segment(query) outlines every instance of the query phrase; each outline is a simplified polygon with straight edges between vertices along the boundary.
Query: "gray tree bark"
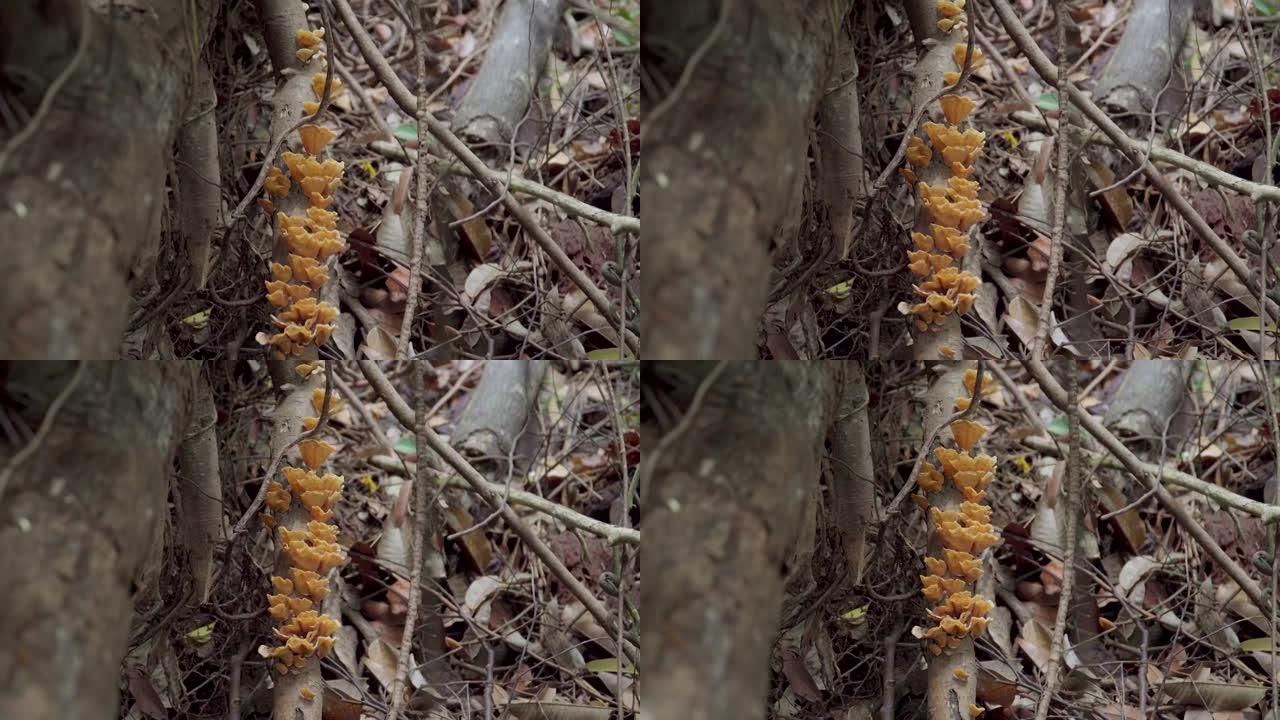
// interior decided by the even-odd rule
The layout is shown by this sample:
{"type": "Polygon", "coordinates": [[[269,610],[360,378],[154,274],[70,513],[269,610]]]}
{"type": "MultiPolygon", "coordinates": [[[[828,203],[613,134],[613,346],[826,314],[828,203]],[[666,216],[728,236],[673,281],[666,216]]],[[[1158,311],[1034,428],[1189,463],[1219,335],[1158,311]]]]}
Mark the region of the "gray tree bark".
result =
{"type": "Polygon", "coordinates": [[[471,87],[458,108],[452,123],[454,130],[489,143],[506,143],[514,137],[516,127],[527,111],[534,91],[543,71],[555,29],[563,9],[563,0],[507,0],[499,19],[493,39],[478,73],[472,81],[471,87]]]}
{"type": "Polygon", "coordinates": [[[466,455],[502,465],[528,424],[531,412],[536,409],[536,399],[546,371],[546,361],[491,361],[485,364],[480,380],[457,423],[452,438],[452,444],[466,455]]]}
{"type": "Polygon", "coordinates": [[[648,127],[642,181],[647,202],[663,211],[651,216],[643,245],[645,320],[642,330],[643,357],[652,359],[757,358],[756,332],[768,298],[771,242],[786,213],[795,181],[806,173],[809,123],[825,88],[827,59],[849,4],[843,0],[822,7],[797,0],[697,0],[672,4],[644,18],[642,48],[646,86],[643,102],[648,127]]]}
{"type": "MultiPolygon", "coordinates": [[[[16,469],[3,493],[0,541],[5,550],[0,556],[0,637],[0,717],[42,720],[116,718],[118,669],[126,651],[132,608],[130,584],[147,551],[154,527],[165,518],[170,466],[180,440],[193,363],[183,362],[134,362],[126,363],[90,363],[39,445],[16,469]]],[[[12,363],[4,384],[5,393],[21,402],[21,414],[31,427],[39,426],[52,401],[66,387],[78,368],[74,363],[12,363]]],[[[0,468],[12,458],[17,448],[0,448],[0,468]]]]}
{"type": "Polygon", "coordinates": [[[0,357],[19,359],[115,358],[128,320],[129,270],[150,234],[151,222],[164,198],[166,158],[179,126],[189,70],[192,24],[203,38],[211,1],[203,0],[195,4],[134,0],[128,12],[109,13],[102,2],[84,15],[79,1],[16,0],[0,9],[0,66],[21,69],[21,76],[32,80],[21,96],[31,110],[37,106],[58,74],[75,63],[65,83],[20,146],[0,159],[0,278],[0,306],[6,309],[0,325],[0,357]],[[77,44],[83,31],[89,32],[84,54],[77,57],[77,44]],[[197,17],[186,17],[188,7],[196,7],[197,17]]]}
{"type": "MultiPolygon", "coordinates": [[[[783,570],[808,500],[815,491],[833,381],[822,363],[746,362],[726,365],[682,434],[671,437],[654,468],[644,507],[646,541],[643,565],[642,607],[656,622],[646,630],[645,712],[648,717],[704,720],[764,718],[768,680],[768,656],[776,634],[782,600],[783,570]]],[[[658,374],[681,364],[655,363],[658,374]]],[[[691,377],[695,385],[707,376],[704,371],[691,377]]]]}
{"type": "Polygon", "coordinates": [[[1157,97],[1176,67],[1193,10],[1191,0],[1137,0],[1119,43],[1096,85],[1093,96],[1100,105],[1133,114],[1144,116],[1155,107],[1157,97]]]}
{"type": "MultiPolygon", "coordinates": [[[[1192,364],[1186,361],[1164,360],[1142,360],[1131,363],[1109,404],[1103,420],[1104,425],[1121,435],[1159,449],[1162,437],[1168,432],[1172,436],[1177,436],[1176,416],[1187,393],[1187,380],[1192,364]]],[[[1176,444],[1176,437],[1170,437],[1169,444],[1176,444]]]]}

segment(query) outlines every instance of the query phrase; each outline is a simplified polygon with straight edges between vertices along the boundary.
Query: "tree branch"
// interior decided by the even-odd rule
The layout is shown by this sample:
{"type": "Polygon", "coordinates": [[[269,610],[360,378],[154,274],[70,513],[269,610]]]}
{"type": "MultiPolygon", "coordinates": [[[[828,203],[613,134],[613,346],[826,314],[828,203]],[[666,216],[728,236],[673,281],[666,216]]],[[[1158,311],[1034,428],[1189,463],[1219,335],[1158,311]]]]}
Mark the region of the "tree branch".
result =
{"type": "MultiPolygon", "coordinates": [[[[429,112],[423,112],[421,120],[428,132],[465,165],[472,173],[504,206],[559,269],[581,288],[592,303],[610,322],[611,327],[619,325],[619,314],[604,294],[537,222],[530,212],[520,204],[508,190],[506,177],[488,167],[445,125],[429,112]]],[[[404,112],[417,116],[417,99],[402,82],[365,31],[347,0],[333,0],[343,21],[370,67],[387,88],[391,97],[404,112]]],[[[623,341],[636,357],[640,355],[639,338],[625,327],[623,341]]]]}
{"type": "MultiPolygon", "coordinates": [[[[603,603],[579,580],[575,577],[555,554],[516,514],[501,493],[490,487],[488,482],[477,470],[430,427],[423,427],[423,436],[430,448],[459,473],[475,492],[479,494],[492,509],[498,512],[506,523],[548,568],[561,584],[582,602],[587,610],[611,636],[617,636],[618,630],[603,603]]],[[[386,402],[390,410],[406,428],[414,427],[414,414],[376,363],[369,360],[360,360],[359,365],[370,385],[386,402]]],[[[639,665],[639,651],[629,642],[625,642],[621,649],[634,664],[639,665]]],[[[419,461],[430,460],[428,456],[420,454],[419,461]]]]}
{"type": "MultiPolygon", "coordinates": [[[[1079,411],[1080,424],[1112,454],[1136,478],[1151,490],[1159,502],[1175,519],[1227,573],[1259,608],[1269,607],[1260,588],[1243,568],[1233,560],[1190,513],[1161,483],[1161,476],[1153,473],[1118,438],[1105,428],[1097,418],[1086,411],[1079,411]]],[[[1024,364],[1053,404],[1068,413],[1071,405],[1066,392],[1039,358],[1031,357],[1024,364]]],[[[1004,0],[991,0],[998,4],[1004,0]]]]}

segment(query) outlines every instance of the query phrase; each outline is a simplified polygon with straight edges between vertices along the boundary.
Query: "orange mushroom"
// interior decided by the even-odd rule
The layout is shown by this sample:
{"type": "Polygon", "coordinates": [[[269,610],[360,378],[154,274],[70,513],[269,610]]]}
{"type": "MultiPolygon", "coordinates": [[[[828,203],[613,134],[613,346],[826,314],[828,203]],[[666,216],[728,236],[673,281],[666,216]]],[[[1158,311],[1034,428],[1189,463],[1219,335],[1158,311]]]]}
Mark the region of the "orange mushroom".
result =
{"type": "Polygon", "coordinates": [[[949,123],[956,124],[964,121],[975,106],[976,102],[965,96],[957,94],[945,94],[939,100],[944,116],[949,123]]]}
{"type": "Polygon", "coordinates": [[[336,133],[324,127],[313,124],[302,125],[298,132],[303,146],[307,153],[314,156],[320,154],[328,143],[336,137],[336,133]]]}

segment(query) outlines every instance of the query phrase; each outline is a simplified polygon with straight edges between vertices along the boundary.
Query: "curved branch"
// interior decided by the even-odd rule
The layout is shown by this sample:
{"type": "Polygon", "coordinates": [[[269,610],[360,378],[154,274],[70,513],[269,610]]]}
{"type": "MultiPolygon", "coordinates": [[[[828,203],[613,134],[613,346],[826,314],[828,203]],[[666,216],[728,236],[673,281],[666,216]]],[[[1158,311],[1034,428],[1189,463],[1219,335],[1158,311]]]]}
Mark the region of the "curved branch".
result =
{"type": "MultiPolygon", "coordinates": [[[[516,514],[501,493],[494,489],[474,467],[430,427],[423,426],[423,435],[431,450],[457,471],[472,489],[479,494],[490,507],[501,515],[504,521],[546,566],[565,588],[581,601],[587,610],[608,632],[611,637],[618,636],[617,628],[603,603],[574,575],[545,543],[516,514]]],[[[413,411],[402,398],[377,364],[369,360],[359,360],[359,367],[374,390],[381,396],[398,420],[407,428],[415,427],[413,411]]],[[[623,642],[622,650],[633,663],[639,665],[639,651],[629,642],[623,642]]],[[[430,455],[419,455],[430,462],[430,455]]]]}
{"type": "MultiPolygon", "coordinates": [[[[424,112],[421,120],[428,132],[465,165],[472,173],[504,206],[559,269],[581,288],[591,302],[610,322],[610,326],[619,326],[618,313],[604,294],[537,222],[530,212],[520,204],[508,190],[506,176],[488,167],[445,125],[430,112],[424,112]]],[[[398,77],[362,26],[347,0],[333,0],[338,12],[369,66],[387,88],[391,97],[403,111],[411,115],[417,115],[417,99],[398,77]]],[[[630,330],[626,330],[623,339],[627,347],[639,358],[639,339],[630,330]]]]}

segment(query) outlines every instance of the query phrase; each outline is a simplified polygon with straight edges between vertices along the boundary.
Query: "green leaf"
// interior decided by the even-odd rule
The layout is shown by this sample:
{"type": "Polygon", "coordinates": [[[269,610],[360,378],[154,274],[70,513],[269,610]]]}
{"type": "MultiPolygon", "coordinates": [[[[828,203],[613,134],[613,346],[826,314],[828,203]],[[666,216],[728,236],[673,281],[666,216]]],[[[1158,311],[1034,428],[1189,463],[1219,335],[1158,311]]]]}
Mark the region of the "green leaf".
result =
{"type": "Polygon", "coordinates": [[[393,132],[394,136],[399,139],[405,141],[412,141],[417,139],[418,135],[417,130],[417,126],[415,121],[406,121],[397,127],[393,132]]]}
{"type": "Polygon", "coordinates": [[[216,621],[211,622],[188,632],[186,637],[199,644],[204,644],[210,640],[216,621]]]}
{"type": "Polygon", "coordinates": [[[204,328],[208,321],[210,314],[212,308],[198,312],[183,318],[182,322],[193,329],[198,330],[204,328]]]}
{"type": "MultiPolygon", "coordinates": [[[[598,672],[619,673],[619,663],[617,657],[609,657],[588,662],[585,666],[587,670],[594,672],[598,672]]],[[[633,666],[628,665],[622,667],[622,674],[634,675],[635,673],[633,666]]]]}
{"type": "Polygon", "coordinates": [[[1068,435],[1070,431],[1069,419],[1065,415],[1061,415],[1054,418],[1047,427],[1048,431],[1052,434],[1056,436],[1064,437],[1068,435]]]}
{"type": "Polygon", "coordinates": [[[620,359],[619,349],[614,347],[592,350],[587,353],[587,359],[592,361],[609,360],[617,360],[621,359],[630,360],[635,358],[629,353],[624,353],[620,359]]]}
{"type": "Polygon", "coordinates": [[[870,605],[863,605],[861,606],[852,608],[841,615],[842,619],[851,625],[859,625],[865,622],[867,611],[870,605]]]}
{"type": "Polygon", "coordinates": [[[1255,7],[1259,15],[1268,16],[1275,16],[1280,5],[1276,0],[1255,0],[1255,7]]]}
{"type": "Polygon", "coordinates": [[[850,288],[850,281],[846,281],[827,288],[825,292],[834,299],[839,300],[843,300],[849,296],[850,288]]]}
{"type": "Polygon", "coordinates": [[[1272,642],[1270,638],[1265,637],[1246,640],[1241,642],[1238,649],[1243,652],[1270,652],[1272,648],[1272,642]]]}
{"type": "MultiPolygon", "coordinates": [[[[1252,316],[1233,319],[1228,324],[1229,328],[1236,330],[1244,330],[1259,331],[1261,326],[1261,319],[1257,316],[1252,316]]],[[[1271,332],[1275,332],[1276,326],[1272,323],[1267,323],[1267,330],[1271,332]]]]}
{"type": "Polygon", "coordinates": [[[1057,93],[1053,92],[1047,92],[1041,94],[1036,102],[1036,106],[1041,109],[1049,111],[1055,111],[1059,109],[1059,102],[1057,93]]]}
{"type": "Polygon", "coordinates": [[[394,449],[397,453],[404,454],[416,454],[416,438],[412,435],[404,435],[394,445],[394,449]]]}

